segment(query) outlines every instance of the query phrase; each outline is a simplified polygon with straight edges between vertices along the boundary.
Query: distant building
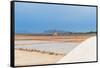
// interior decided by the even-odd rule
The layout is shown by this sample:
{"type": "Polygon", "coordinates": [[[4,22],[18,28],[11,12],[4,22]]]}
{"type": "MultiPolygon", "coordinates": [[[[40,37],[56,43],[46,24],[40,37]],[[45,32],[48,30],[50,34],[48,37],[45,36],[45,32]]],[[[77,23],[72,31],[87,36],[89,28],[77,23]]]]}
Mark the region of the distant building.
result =
{"type": "Polygon", "coordinates": [[[58,34],[59,33],[55,32],[54,31],[53,36],[57,36],[58,34]]]}

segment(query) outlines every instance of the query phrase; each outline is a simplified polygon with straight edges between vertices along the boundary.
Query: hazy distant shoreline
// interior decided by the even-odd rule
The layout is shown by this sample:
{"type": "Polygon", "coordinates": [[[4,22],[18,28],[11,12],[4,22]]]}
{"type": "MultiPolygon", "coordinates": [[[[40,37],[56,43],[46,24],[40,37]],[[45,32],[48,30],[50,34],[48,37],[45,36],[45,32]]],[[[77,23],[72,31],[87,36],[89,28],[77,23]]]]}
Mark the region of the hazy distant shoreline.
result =
{"type": "MultiPolygon", "coordinates": [[[[58,36],[68,36],[77,35],[75,36],[80,35],[82,35],[80,36],[85,35],[89,35],[93,36],[96,35],[96,32],[87,32],[85,33],[58,33],[57,37],[58,36]]],[[[15,33],[15,35],[22,35],[35,36],[53,36],[53,33],[47,33],[49,34],[43,33],[32,33],[34,34],[28,33],[15,33]]]]}

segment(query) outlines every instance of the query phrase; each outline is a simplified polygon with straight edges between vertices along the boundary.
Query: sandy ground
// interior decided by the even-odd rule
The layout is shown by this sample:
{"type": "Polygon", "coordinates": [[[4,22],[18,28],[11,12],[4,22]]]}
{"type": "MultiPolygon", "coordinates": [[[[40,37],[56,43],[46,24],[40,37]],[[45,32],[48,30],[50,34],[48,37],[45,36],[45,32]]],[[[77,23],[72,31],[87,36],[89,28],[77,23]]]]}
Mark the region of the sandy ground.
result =
{"type": "MultiPolygon", "coordinates": [[[[63,46],[67,46],[68,47],[63,47],[68,49],[65,49],[65,50],[70,52],[72,49],[73,48],[74,48],[78,45],[74,45],[76,46],[70,44],[68,45],[68,42],[73,43],[73,42],[76,43],[80,44],[82,42],[87,39],[91,37],[92,36],[28,36],[16,35],[15,38],[16,41],[15,42],[16,46],[15,44],[15,48],[18,46],[21,47],[25,45],[26,47],[29,46],[34,46],[38,48],[38,46],[41,48],[50,48],[50,50],[51,50],[56,47],[58,47],[58,48],[57,52],[59,49],[59,45],[61,46],[60,50],[61,49],[63,50],[61,51],[62,53],[64,49],[62,48],[63,46]],[[53,46],[52,44],[51,41],[54,43],[53,46]],[[61,44],[57,43],[55,42],[61,42],[59,43],[61,44]],[[54,47],[52,47],[50,46],[52,45],[52,46],[54,47]],[[45,45],[43,44],[46,43],[45,45]],[[48,45],[47,47],[45,46],[48,45]],[[41,47],[44,46],[46,47],[41,47]]],[[[19,48],[15,49],[15,63],[16,66],[31,65],[46,64],[52,64],[57,62],[64,57],[65,54],[54,53],[52,52],[47,52],[39,50],[30,50],[30,48],[28,49],[22,49],[19,48]]],[[[55,52],[55,49],[54,50],[55,52]]]]}
{"type": "Polygon", "coordinates": [[[15,52],[15,64],[16,66],[25,65],[33,65],[42,64],[46,64],[55,63],[61,59],[64,55],[55,55],[45,54],[38,52],[31,52],[19,50],[16,49],[15,52]]]}

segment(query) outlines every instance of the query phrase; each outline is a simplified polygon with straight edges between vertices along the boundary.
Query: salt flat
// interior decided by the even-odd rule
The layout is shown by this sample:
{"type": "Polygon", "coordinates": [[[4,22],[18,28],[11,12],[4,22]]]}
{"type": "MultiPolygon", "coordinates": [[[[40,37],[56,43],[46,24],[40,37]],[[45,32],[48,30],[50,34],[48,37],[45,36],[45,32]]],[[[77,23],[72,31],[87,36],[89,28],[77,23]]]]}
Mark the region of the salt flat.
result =
{"type": "Polygon", "coordinates": [[[21,40],[23,41],[19,40],[21,41],[16,41],[17,44],[21,44],[17,46],[14,47],[17,48],[24,48],[22,49],[28,48],[26,49],[30,48],[28,49],[34,49],[42,51],[51,52],[55,53],[66,54],[71,51],[71,50],[79,45],[79,43],[75,42],[59,42],[45,41],[35,41],[29,40],[31,41],[27,40],[29,41],[21,40]],[[31,46],[27,45],[29,44],[33,44],[31,46]],[[24,46],[22,44],[28,44],[24,46]]]}
{"type": "Polygon", "coordinates": [[[71,42],[62,42],[48,41],[39,41],[35,40],[37,41],[33,40],[35,41],[31,40],[26,41],[28,40],[19,40],[21,41],[16,41],[15,46],[16,50],[15,48],[15,56],[16,60],[15,58],[15,64],[16,66],[25,65],[30,65],[45,64],[49,64],[58,62],[60,59],[64,57],[64,55],[68,54],[70,51],[77,47],[79,43],[71,42]],[[40,52],[33,51],[31,52],[23,50],[18,50],[16,49],[21,49],[19,48],[26,49],[40,50],[40,52]],[[56,55],[53,53],[60,54],[62,55],[56,55]],[[48,53],[42,53],[42,51],[44,51],[48,53]],[[23,45],[23,44],[27,44],[28,45],[23,45]],[[53,54],[50,54],[51,51],[53,54]]]}
{"type": "Polygon", "coordinates": [[[87,37],[89,36],[26,36],[20,35],[22,36],[16,36],[15,43],[15,64],[16,66],[25,65],[30,65],[45,64],[51,64],[59,62],[63,57],[67,55],[72,51],[74,50],[72,49],[75,49],[84,41],[91,36],[87,37]]]}

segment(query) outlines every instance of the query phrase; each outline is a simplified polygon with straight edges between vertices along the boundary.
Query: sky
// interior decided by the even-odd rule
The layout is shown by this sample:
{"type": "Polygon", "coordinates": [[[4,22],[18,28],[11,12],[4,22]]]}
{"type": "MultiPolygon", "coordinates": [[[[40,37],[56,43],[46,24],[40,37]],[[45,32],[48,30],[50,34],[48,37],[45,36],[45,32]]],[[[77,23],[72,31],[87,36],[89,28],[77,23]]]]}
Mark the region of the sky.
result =
{"type": "Polygon", "coordinates": [[[69,32],[87,32],[94,31],[95,33],[96,29],[96,7],[92,7],[80,6],[64,5],[47,4],[35,3],[28,3],[16,2],[15,5],[15,33],[43,33],[44,31],[51,30],[57,30],[69,32]]]}

